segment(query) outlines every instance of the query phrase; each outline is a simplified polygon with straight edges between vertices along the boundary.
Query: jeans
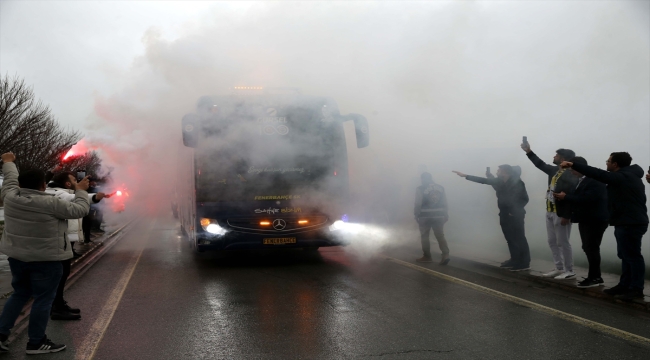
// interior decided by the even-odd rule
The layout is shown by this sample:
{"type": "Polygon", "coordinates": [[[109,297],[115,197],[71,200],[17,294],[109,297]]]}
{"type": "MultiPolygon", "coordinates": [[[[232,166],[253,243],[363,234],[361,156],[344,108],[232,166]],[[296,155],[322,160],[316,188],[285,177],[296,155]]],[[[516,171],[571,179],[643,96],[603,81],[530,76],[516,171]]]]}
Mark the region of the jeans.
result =
{"type": "Polygon", "coordinates": [[[571,223],[565,225],[561,225],[561,219],[555,212],[546,212],[546,223],[548,243],[551,250],[555,265],[557,270],[573,271],[573,261],[572,248],[570,243],[571,223]]]}
{"type": "Polygon", "coordinates": [[[432,228],[439,245],[439,247],[443,255],[449,254],[449,249],[445,238],[443,229],[445,221],[444,219],[420,218],[418,220],[419,228],[421,235],[421,241],[423,252],[425,257],[431,257],[430,248],[430,239],[429,241],[430,231],[432,228]]]}
{"type": "Polygon", "coordinates": [[[511,258],[510,259],[514,266],[522,266],[527,267],[530,263],[530,253],[529,248],[525,234],[524,217],[522,216],[513,216],[507,214],[503,215],[500,215],[500,224],[507,243],[511,258]]]}
{"type": "Polygon", "coordinates": [[[580,236],[581,236],[582,246],[587,258],[589,266],[588,278],[591,279],[601,278],[601,274],[600,265],[601,261],[600,252],[600,247],[604,233],[608,226],[608,221],[581,221],[578,225],[580,236]]]}
{"type": "Polygon", "coordinates": [[[44,262],[23,262],[9,257],[9,263],[12,275],[12,285],[14,292],[7,301],[0,317],[0,333],[8,336],[24,306],[30,298],[34,298],[29,321],[28,335],[30,344],[38,344],[43,340],[50,315],[51,308],[62,273],[62,266],[60,261],[44,262]]]}
{"type": "Polygon", "coordinates": [[[645,263],[641,251],[642,236],[647,232],[648,226],[646,223],[645,225],[615,226],[615,234],[617,245],[617,255],[622,261],[622,272],[619,283],[623,287],[635,290],[644,290],[645,263]]]}

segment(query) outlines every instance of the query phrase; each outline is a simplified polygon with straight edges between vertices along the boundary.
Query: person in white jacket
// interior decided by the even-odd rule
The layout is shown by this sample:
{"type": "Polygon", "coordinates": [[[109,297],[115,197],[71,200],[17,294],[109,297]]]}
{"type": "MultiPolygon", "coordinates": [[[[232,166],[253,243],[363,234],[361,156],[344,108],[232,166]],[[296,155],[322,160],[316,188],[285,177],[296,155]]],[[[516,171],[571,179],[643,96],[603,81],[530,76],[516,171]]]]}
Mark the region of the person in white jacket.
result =
{"type": "MultiPolygon", "coordinates": [[[[63,272],[52,307],[51,316],[51,320],[77,320],[81,318],[80,309],[70,307],[63,297],[63,293],[67,279],[70,273],[71,263],[72,258],[78,255],[74,250],[74,243],[78,241],[84,241],[84,237],[82,227],[82,218],[68,220],[67,236],[71,244],[73,256],[67,259],[62,261],[63,272]]],[[[75,190],[77,186],[76,178],[72,172],[62,172],[55,175],[50,182],[45,192],[53,195],[65,201],[73,201],[75,196],[75,190]]],[[[94,194],[88,194],[88,199],[90,203],[96,203],[100,201],[105,197],[105,193],[98,193],[94,194]]]]}

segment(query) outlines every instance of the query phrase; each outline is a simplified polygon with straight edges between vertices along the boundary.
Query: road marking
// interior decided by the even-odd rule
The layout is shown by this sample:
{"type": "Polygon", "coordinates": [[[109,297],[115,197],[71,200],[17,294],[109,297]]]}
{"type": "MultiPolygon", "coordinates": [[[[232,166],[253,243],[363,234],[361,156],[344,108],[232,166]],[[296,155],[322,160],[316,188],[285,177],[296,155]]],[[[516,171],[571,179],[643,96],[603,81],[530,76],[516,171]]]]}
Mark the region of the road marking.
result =
{"type": "MultiPolygon", "coordinates": [[[[93,324],[83,342],[76,352],[75,360],[90,360],[94,357],[96,352],[113,317],[134,272],[139,262],[149,237],[142,246],[137,256],[131,260],[123,272],[114,288],[106,301],[97,318],[93,324]]],[[[151,233],[157,223],[157,218],[152,224],[150,229],[147,233],[151,233]]]]}
{"type": "Polygon", "coordinates": [[[527,300],[495,290],[458,278],[423,267],[401,260],[384,255],[379,255],[392,262],[451,282],[468,287],[475,290],[509,301],[528,308],[566,320],[615,337],[649,346],[650,346],[650,339],[618,329],[590,320],[552,308],[527,300]]]}

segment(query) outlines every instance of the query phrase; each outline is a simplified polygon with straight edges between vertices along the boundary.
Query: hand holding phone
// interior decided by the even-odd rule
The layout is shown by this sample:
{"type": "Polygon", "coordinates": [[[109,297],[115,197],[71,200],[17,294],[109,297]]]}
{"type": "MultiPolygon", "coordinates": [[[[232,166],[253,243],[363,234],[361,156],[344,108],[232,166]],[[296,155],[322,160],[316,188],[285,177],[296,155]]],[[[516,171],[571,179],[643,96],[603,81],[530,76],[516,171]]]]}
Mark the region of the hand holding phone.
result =
{"type": "Polygon", "coordinates": [[[531,151],[530,146],[530,145],[527,140],[527,136],[523,136],[522,141],[521,148],[528,153],[531,151]]]}

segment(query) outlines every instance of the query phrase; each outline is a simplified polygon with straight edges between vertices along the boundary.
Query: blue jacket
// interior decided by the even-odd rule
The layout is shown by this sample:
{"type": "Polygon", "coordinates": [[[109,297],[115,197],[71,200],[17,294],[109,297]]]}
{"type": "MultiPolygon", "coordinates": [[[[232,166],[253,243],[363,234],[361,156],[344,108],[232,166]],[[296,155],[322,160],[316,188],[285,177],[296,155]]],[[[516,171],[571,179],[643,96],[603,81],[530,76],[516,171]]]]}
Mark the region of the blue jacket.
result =
{"type": "Polygon", "coordinates": [[[609,216],[607,198],[607,187],[602,183],[588,177],[585,177],[579,184],[574,193],[566,195],[564,201],[571,203],[571,220],[573,223],[588,222],[604,222],[608,220],[609,216]]]}

